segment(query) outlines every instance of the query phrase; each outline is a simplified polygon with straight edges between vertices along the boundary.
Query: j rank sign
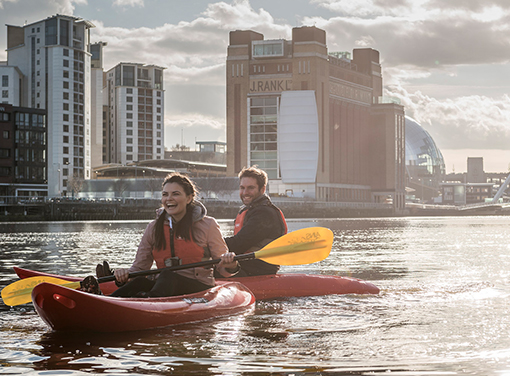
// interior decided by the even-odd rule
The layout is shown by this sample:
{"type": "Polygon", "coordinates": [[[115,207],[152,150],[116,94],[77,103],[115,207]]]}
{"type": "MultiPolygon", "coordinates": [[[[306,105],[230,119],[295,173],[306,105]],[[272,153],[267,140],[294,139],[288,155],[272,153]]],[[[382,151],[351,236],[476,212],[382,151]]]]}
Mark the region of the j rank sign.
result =
{"type": "Polygon", "coordinates": [[[292,90],[292,80],[288,79],[264,79],[260,80],[250,80],[250,92],[254,93],[255,92],[276,92],[287,91],[292,90]]]}

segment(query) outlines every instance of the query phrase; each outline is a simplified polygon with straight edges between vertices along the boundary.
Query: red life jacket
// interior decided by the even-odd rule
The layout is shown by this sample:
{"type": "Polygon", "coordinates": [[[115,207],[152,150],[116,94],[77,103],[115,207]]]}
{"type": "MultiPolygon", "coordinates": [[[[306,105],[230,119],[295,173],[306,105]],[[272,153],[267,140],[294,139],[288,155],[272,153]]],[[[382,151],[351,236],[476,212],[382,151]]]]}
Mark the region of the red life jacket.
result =
{"type": "MultiPolygon", "coordinates": [[[[234,227],[234,235],[238,233],[241,229],[243,226],[244,219],[248,210],[245,210],[241,212],[236,216],[234,227]]],[[[286,234],[288,230],[285,218],[281,210],[275,206],[273,205],[271,206],[280,213],[282,221],[284,228],[284,234],[286,234]]]]}
{"type": "Polygon", "coordinates": [[[188,264],[203,261],[206,254],[205,249],[194,242],[192,238],[189,242],[182,238],[175,238],[175,235],[168,225],[164,226],[165,245],[166,245],[164,249],[157,250],[153,249],[152,252],[153,257],[156,262],[157,268],[162,268],[166,267],[165,260],[174,256],[180,258],[182,264],[188,264]],[[171,237],[173,237],[173,243],[174,253],[172,250],[171,237]]]}

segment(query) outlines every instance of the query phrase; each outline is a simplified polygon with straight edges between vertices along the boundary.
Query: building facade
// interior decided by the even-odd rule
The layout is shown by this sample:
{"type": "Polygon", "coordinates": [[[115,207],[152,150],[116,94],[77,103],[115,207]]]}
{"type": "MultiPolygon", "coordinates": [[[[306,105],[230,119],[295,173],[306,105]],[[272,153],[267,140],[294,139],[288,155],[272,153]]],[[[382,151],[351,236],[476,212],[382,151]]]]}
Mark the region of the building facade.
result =
{"type": "Polygon", "coordinates": [[[91,164],[92,168],[100,166],[108,162],[105,158],[107,153],[106,146],[108,142],[106,115],[108,110],[106,98],[104,94],[104,89],[106,81],[106,76],[103,67],[103,48],[108,44],[105,42],[99,42],[90,45],[91,58],[91,164]]]}
{"type": "Polygon", "coordinates": [[[48,195],[47,172],[47,143],[46,110],[37,109],[17,107],[7,104],[0,104],[0,196],[40,197],[48,195]]]}
{"type": "Polygon", "coordinates": [[[135,63],[120,63],[106,73],[105,97],[107,101],[105,140],[103,163],[116,163],[125,164],[137,161],[164,158],[164,101],[163,72],[164,68],[152,65],[147,65],[135,63]]]}
{"type": "Polygon", "coordinates": [[[315,27],[301,27],[292,29],[292,40],[265,40],[262,34],[250,30],[230,32],[227,60],[227,174],[234,177],[244,166],[257,165],[269,173],[269,193],[328,201],[363,202],[387,202],[389,195],[396,208],[403,208],[405,203],[405,131],[403,106],[382,97],[382,77],[378,51],[371,49],[354,49],[352,60],[349,53],[328,53],[325,31],[315,27]]]}
{"type": "Polygon", "coordinates": [[[48,196],[66,195],[69,181],[75,179],[89,179],[91,175],[91,154],[90,145],[91,141],[90,74],[90,29],[95,25],[80,18],[62,15],[55,15],[44,20],[22,26],[7,25],[7,68],[15,67],[11,74],[13,82],[13,103],[17,104],[19,99],[19,106],[46,110],[47,134],[48,196]]]}

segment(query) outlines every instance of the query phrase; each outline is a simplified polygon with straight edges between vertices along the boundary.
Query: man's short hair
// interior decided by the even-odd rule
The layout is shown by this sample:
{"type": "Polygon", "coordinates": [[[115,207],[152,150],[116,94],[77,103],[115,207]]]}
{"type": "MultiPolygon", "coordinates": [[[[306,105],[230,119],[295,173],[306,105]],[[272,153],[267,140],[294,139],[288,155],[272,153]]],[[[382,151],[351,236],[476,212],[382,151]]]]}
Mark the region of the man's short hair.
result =
{"type": "Polygon", "coordinates": [[[239,179],[241,179],[244,177],[248,177],[255,178],[257,182],[259,189],[263,188],[267,185],[268,177],[266,172],[256,166],[253,166],[249,167],[244,167],[240,172],[238,175],[239,179]]]}

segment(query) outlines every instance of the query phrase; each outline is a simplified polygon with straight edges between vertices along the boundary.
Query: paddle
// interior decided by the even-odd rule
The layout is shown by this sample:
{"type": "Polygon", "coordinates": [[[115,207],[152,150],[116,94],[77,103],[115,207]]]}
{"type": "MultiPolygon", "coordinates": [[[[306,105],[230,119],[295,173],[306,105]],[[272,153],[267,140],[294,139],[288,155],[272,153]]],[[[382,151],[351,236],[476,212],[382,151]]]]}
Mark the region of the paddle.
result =
{"type": "MultiPolygon", "coordinates": [[[[260,250],[250,253],[234,256],[235,260],[240,261],[254,259],[259,259],[272,264],[283,265],[292,265],[309,264],[323,260],[329,255],[333,241],[333,234],[330,229],[319,227],[300,229],[284,235],[270,243],[260,250]]],[[[44,276],[37,276],[19,280],[5,287],[1,292],[1,296],[5,304],[9,306],[14,306],[31,302],[31,292],[36,285],[43,282],[52,283],[74,289],[80,288],[82,282],[78,281],[72,282],[54,277],[44,276]]],[[[213,259],[200,262],[149,270],[133,272],[129,274],[129,278],[159,273],[164,270],[178,270],[213,265],[219,263],[221,259],[213,259]]],[[[97,282],[102,283],[115,280],[114,276],[99,277],[97,282]]]]}

